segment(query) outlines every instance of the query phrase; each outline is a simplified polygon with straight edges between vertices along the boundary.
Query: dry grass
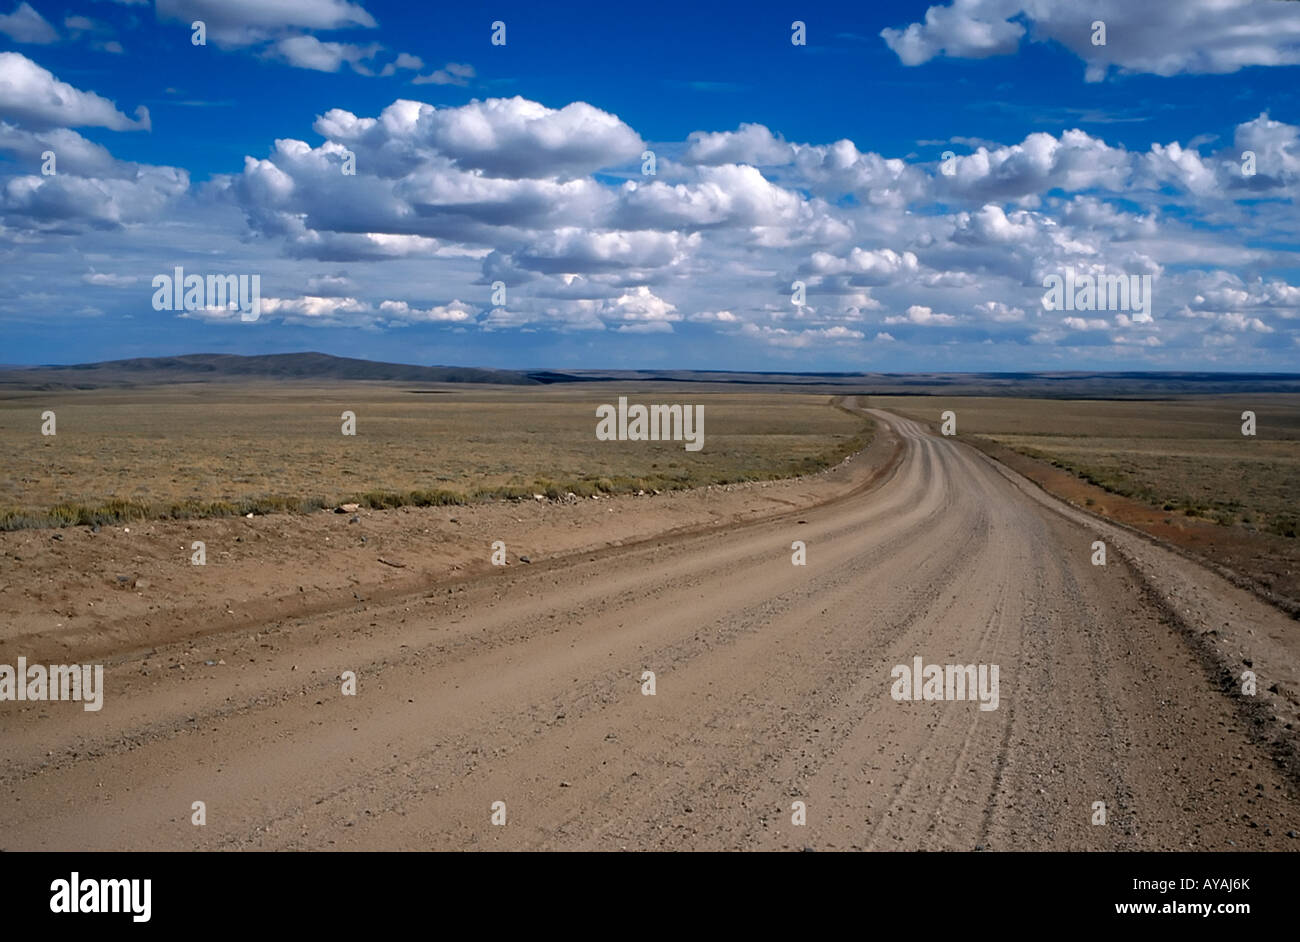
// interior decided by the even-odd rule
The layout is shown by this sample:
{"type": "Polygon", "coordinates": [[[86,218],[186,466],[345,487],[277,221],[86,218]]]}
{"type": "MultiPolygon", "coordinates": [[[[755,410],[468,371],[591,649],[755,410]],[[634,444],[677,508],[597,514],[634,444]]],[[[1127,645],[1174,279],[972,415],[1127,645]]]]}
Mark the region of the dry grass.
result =
{"type": "Polygon", "coordinates": [[[177,517],[312,510],[352,500],[371,507],[455,503],[487,499],[660,490],[784,477],[826,468],[864,445],[870,433],[863,421],[831,407],[826,395],[789,395],[680,384],[525,387],[441,387],[419,391],[408,385],[349,383],[324,388],[288,383],[247,383],[21,394],[0,400],[0,528],[115,522],[158,515],[177,517]],[[680,442],[600,442],[595,439],[595,407],[623,394],[632,402],[704,404],[704,449],[687,453],[680,442]],[[57,414],[57,436],[40,436],[40,414],[48,408],[57,414]],[[357,413],[357,437],[342,436],[340,414],[346,409],[357,413]]]}

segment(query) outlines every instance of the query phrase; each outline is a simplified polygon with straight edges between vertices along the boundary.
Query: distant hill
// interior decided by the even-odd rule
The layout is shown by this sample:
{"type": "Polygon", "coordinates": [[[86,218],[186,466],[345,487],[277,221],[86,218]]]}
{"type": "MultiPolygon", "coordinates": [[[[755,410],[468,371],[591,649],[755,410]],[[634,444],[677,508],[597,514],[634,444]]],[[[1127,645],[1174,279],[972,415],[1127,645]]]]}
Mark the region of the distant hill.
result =
{"type": "Polygon", "coordinates": [[[1026,396],[1042,398],[1105,399],[1109,398],[1158,399],[1176,395],[1222,395],[1242,393],[1300,393],[1300,373],[1141,372],[1137,371],[1074,371],[947,373],[942,372],[876,373],[661,370],[582,370],[529,372],[530,378],[545,383],[601,382],[637,382],[748,385],[804,389],[810,392],[844,394],[993,396],[1026,396]]]}
{"type": "Polygon", "coordinates": [[[421,383],[468,383],[530,385],[538,382],[522,372],[462,367],[426,366],[377,362],[311,352],[247,356],[224,354],[194,354],[171,357],[128,359],[67,366],[15,367],[0,369],[0,389],[37,389],[123,387],[177,383],[210,382],[238,379],[385,381],[421,383]]]}
{"type": "Polygon", "coordinates": [[[623,382],[641,384],[740,384],[836,394],[1015,396],[1054,398],[1122,398],[1155,399],[1187,394],[1220,395],[1236,393],[1300,393],[1300,374],[1180,372],[1087,372],[885,373],[559,369],[509,370],[386,363],[312,352],[263,355],[200,354],[119,360],[67,366],[0,367],[0,392],[126,387],[253,380],[314,381],[368,381],[422,384],[479,384],[534,385],[623,382]]]}

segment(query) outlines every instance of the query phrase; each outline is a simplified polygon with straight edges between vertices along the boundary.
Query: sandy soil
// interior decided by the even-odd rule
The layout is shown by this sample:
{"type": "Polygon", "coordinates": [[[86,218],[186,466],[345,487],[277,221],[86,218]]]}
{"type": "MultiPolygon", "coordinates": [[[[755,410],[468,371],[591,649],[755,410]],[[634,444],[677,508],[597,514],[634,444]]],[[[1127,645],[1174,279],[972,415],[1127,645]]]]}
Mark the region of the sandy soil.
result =
{"type": "Polygon", "coordinates": [[[1300,849],[1294,734],[1300,659],[1293,620],[1182,556],[1065,505],[962,442],[934,437],[914,422],[873,412],[884,425],[869,451],[834,470],[799,481],[642,498],[367,513],[148,525],[140,529],[17,533],[0,539],[1,662],[103,658],[107,691],[100,713],[73,703],[0,703],[0,848],[642,849],[1300,849]],[[1000,665],[1000,706],[988,712],[967,701],[895,702],[889,671],[919,655],[928,663],[1000,665]],[[1243,697],[1234,679],[1244,664],[1259,674],[1258,695],[1243,697]],[[506,540],[511,566],[488,565],[491,540],[506,540]],[[207,541],[208,566],[189,566],[191,540],[207,541]],[[358,695],[340,695],[341,672],[356,671],[358,695]],[[1093,540],[1108,542],[1108,565],[1091,565],[1093,540]],[[807,566],[791,565],[793,540],[807,543],[807,566]],[[192,802],[206,802],[207,825],[191,825],[192,802]],[[791,825],[794,801],[807,803],[807,826],[791,825]],[[656,673],[656,695],[641,694],[644,670],[656,673]],[[506,804],[506,826],[490,821],[496,801],[506,804]],[[1091,824],[1097,802],[1106,802],[1107,824],[1091,824]]]}

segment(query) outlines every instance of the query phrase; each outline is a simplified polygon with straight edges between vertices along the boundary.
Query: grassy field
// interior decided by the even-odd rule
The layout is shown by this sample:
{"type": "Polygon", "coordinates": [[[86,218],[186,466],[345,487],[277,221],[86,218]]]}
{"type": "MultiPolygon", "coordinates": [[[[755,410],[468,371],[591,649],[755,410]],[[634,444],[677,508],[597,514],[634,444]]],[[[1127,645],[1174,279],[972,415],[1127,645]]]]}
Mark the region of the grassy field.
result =
{"type": "Polygon", "coordinates": [[[0,405],[0,529],[137,519],[314,510],[352,500],[370,507],[459,503],[471,500],[661,490],[791,476],[823,469],[863,446],[870,436],[868,424],[833,407],[827,395],[771,393],[693,384],[604,384],[520,387],[414,386],[409,384],[339,383],[323,386],[251,382],[8,394],[0,405]],[[595,438],[597,404],[616,403],[620,394],[634,403],[687,403],[704,405],[704,449],[688,453],[681,442],[601,442],[595,438]],[[341,412],[357,414],[357,436],[341,435],[341,412]],[[41,436],[41,413],[56,412],[57,435],[41,436]]]}
{"type": "Polygon", "coordinates": [[[869,404],[934,424],[945,409],[956,412],[958,435],[981,437],[1052,464],[1106,490],[1168,512],[1295,539],[1300,518],[1300,395],[1189,397],[1165,401],[1101,401],[942,397],[871,397],[869,404]],[[1257,415],[1257,436],[1243,437],[1241,414],[1248,409],[1257,415]]]}

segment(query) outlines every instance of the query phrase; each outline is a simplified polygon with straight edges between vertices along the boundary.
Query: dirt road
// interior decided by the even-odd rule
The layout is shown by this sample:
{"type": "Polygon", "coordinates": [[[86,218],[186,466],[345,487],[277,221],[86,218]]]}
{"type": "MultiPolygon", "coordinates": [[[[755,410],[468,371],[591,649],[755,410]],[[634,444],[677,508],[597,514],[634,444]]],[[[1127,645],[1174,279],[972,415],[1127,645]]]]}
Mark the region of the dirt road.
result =
{"type": "MultiPolygon", "coordinates": [[[[1106,528],[1064,514],[974,450],[896,417],[876,413],[904,443],[898,467],[871,490],[808,510],[730,528],[494,571],[483,578],[184,644],[186,668],[166,667],[165,651],[109,659],[104,709],[90,714],[75,704],[0,704],[0,847],[7,849],[957,849],[1300,849],[1300,807],[1293,783],[1240,699],[1222,690],[1205,650],[1168,619],[1171,604],[1145,586],[1171,563],[1140,543],[1114,532],[1107,566],[1092,565],[1092,544],[1106,528]],[[921,656],[926,664],[999,665],[999,701],[994,711],[970,701],[899,702],[891,697],[891,669],[921,656]],[[342,672],[356,671],[357,695],[341,695],[342,672]],[[807,565],[791,564],[795,540],[806,543],[807,565]],[[794,802],[806,804],[806,826],[791,824],[794,802]],[[494,802],[505,802],[505,826],[492,824],[494,802]],[[643,695],[643,671],[654,671],[655,695],[643,695]],[[190,822],[199,801],[205,803],[206,825],[190,822]]],[[[1183,605],[1189,618],[1219,619],[1218,605],[1232,607],[1223,629],[1249,631],[1284,689],[1295,689],[1293,621],[1185,567],[1185,593],[1209,592],[1209,601],[1183,605]]]]}

